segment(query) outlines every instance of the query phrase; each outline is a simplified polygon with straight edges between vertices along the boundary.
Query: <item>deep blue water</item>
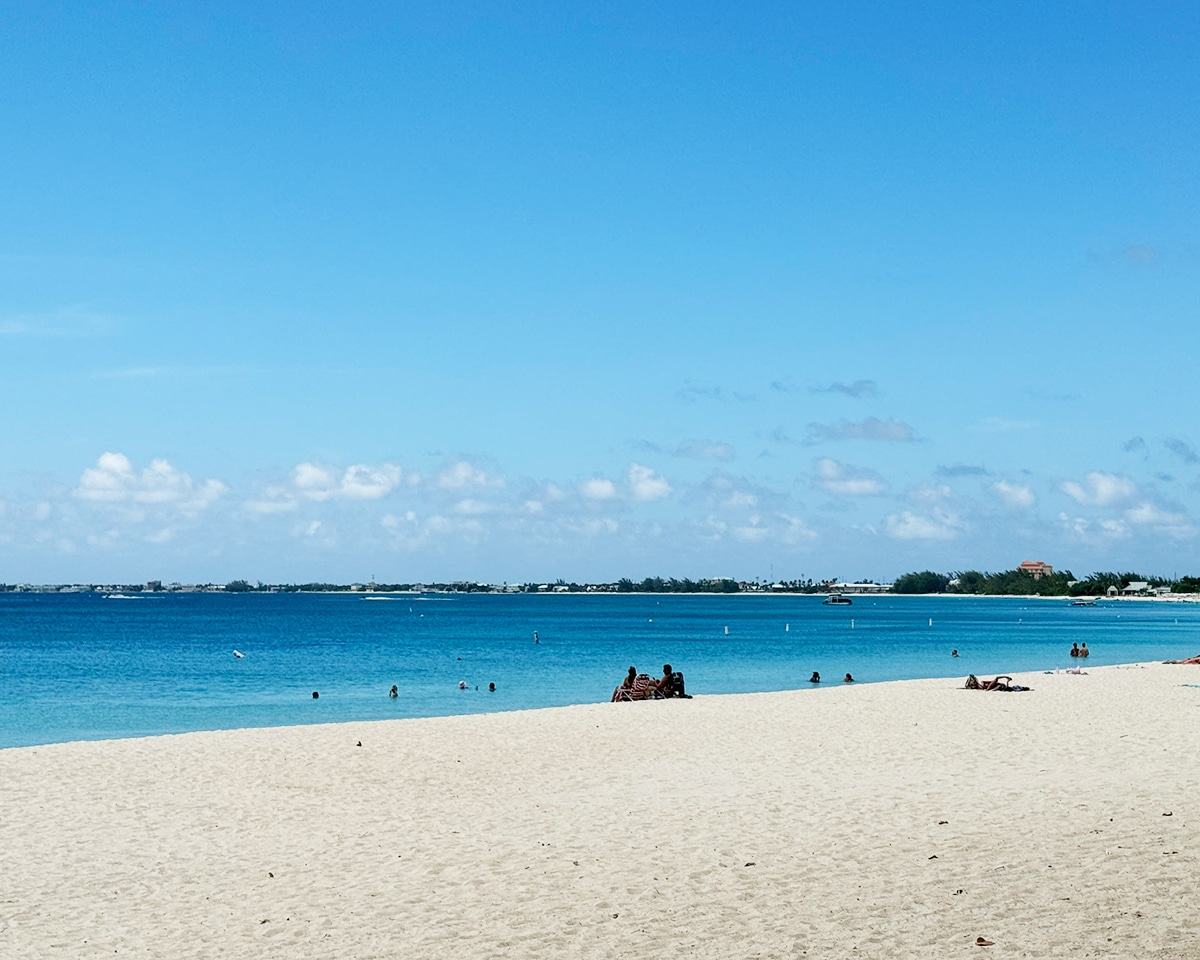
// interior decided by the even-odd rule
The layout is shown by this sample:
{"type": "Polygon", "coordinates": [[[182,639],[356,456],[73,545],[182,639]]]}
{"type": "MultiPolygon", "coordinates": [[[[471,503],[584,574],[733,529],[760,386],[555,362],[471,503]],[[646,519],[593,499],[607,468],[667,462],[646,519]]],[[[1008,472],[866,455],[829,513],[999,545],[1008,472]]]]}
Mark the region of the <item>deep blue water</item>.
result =
{"type": "Polygon", "coordinates": [[[123,601],[98,595],[0,594],[0,747],[229,728],[486,712],[607,700],[629,665],[656,676],[667,661],[685,674],[689,691],[697,695],[805,688],[814,669],[829,683],[850,671],[859,682],[1047,669],[1076,665],[1067,654],[1072,642],[1086,642],[1093,652],[1088,665],[1165,659],[1200,654],[1200,605],[1104,601],[1094,608],[1071,608],[1067,602],[1001,598],[857,597],[851,607],[822,606],[820,597],[733,596],[439,595],[368,601],[356,595],[161,594],[123,601]],[[401,688],[398,700],[386,696],[393,682],[401,688]]]}

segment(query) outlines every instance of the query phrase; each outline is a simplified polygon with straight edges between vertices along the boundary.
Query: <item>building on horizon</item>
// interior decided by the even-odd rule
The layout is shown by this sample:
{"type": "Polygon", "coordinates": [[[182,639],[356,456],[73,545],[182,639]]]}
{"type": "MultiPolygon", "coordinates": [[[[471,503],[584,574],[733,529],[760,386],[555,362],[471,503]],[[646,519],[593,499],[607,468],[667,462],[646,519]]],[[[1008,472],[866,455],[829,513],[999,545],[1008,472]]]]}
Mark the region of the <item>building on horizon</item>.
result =
{"type": "Polygon", "coordinates": [[[1035,579],[1040,579],[1044,576],[1050,576],[1054,572],[1052,566],[1040,560],[1034,561],[1026,560],[1021,563],[1018,568],[1019,571],[1028,573],[1035,579]]]}

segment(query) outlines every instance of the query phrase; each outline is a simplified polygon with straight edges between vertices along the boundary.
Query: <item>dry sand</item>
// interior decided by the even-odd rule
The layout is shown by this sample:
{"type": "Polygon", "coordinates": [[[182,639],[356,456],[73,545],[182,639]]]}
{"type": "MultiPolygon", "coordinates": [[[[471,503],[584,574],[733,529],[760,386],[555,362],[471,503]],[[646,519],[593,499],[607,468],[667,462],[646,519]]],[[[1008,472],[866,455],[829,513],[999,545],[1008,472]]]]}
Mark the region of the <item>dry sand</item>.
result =
{"type": "Polygon", "coordinates": [[[1152,665],[1090,669],[1086,676],[1022,674],[1032,693],[965,692],[958,681],[930,680],[635,704],[603,704],[496,715],[240,731],[0,750],[0,958],[121,956],[230,958],[611,957],[1200,957],[1200,765],[1200,667],[1152,665]]]}

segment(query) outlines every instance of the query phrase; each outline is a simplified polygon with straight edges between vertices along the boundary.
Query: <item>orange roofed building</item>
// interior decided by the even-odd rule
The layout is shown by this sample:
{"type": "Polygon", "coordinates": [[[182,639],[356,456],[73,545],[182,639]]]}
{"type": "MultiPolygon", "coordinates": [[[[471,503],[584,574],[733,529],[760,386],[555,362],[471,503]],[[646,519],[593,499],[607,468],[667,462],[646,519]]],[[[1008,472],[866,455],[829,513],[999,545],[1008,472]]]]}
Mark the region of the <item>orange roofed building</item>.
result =
{"type": "Polygon", "coordinates": [[[1022,561],[1017,570],[1031,574],[1034,579],[1040,579],[1044,576],[1048,576],[1053,574],[1053,570],[1052,566],[1042,561],[1028,561],[1022,561]]]}

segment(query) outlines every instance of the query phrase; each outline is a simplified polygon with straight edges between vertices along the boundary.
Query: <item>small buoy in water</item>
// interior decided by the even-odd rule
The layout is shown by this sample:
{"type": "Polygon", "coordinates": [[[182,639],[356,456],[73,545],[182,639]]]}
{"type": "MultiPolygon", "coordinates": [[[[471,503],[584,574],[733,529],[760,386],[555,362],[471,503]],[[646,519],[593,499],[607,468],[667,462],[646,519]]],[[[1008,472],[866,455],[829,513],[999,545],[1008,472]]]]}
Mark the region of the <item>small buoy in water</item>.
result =
{"type": "Polygon", "coordinates": [[[244,654],[240,651],[236,649],[232,651],[234,657],[239,659],[244,658],[244,654]]]}
{"type": "Polygon", "coordinates": [[[535,644],[540,644],[539,633],[535,630],[533,635],[535,644]]]}
{"type": "Polygon", "coordinates": [[[929,626],[932,626],[933,622],[933,618],[929,618],[928,623],[929,626]]]}
{"type": "Polygon", "coordinates": [[[851,628],[855,630],[855,621],[852,617],[851,622],[851,628]]]}
{"type": "Polygon", "coordinates": [[[786,623],[788,624],[785,624],[785,632],[789,632],[790,630],[790,623],[786,623]]]}
{"type": "Polygon", "coordinates": [[[729,627],[725,625],[724,629],[724,633],[725,635],[729,635],[729,627]]]}

